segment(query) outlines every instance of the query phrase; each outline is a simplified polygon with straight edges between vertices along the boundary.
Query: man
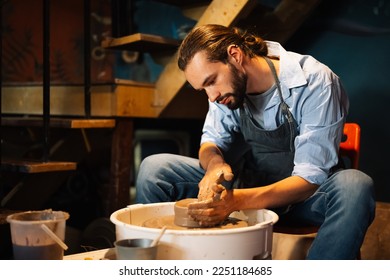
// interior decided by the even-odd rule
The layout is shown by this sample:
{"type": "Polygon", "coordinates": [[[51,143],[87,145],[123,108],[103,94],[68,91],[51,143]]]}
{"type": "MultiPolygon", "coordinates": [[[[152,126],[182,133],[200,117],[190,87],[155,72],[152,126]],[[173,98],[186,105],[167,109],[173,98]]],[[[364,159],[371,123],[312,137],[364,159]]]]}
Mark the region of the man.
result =
{"type": "Polygon", "coordinates": [[[199,153],[199,160],[176,155],[162,154],[146,158],[141,165],[137,183],[137,201],[143,203],[179,200],[188,197],[198,197],[198,201],[189,207],[190,215],[204,226],[212,226],[224,221],[232,211],[247,209],[272,209],[280,215],[297,221],[321,226],[308,254],[307,259],[354,259],[358,254],[366,232],[374,217],[375,204],[372,178],[357,170],[342,170],[339,163],[338,152],[349,105],[347,96],[338,77],[327,67],[311,57],[287,51],[278,43],[265,41],[254,35],[217,25],[205,25],[192,30],[180,45],[178,63],[188,82],[197,90],[206,92],[209,100],[209,110],[205,120],[199,153]]]}

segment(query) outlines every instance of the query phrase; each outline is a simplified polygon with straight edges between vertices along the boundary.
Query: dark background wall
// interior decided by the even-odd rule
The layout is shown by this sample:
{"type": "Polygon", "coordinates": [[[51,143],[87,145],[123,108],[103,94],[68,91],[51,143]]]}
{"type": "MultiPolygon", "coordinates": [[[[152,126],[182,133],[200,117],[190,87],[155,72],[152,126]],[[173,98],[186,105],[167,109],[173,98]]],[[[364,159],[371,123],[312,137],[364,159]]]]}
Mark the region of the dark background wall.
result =
{"type": "Polygon", "coordinates": [[[285,45],[287,49],[312,55],[322,62],[326,64],[340,76],[344,83],[350,98],[350,112],[347,121],[360,123],[361,129],[361,155],[360,168],[372,177],[376,183],[377,201],[390,202],[390,178],[389,174],[390,144],[389,117],[390,91],[390,72],[389,68],[390,60],[390,0],[353,0],[342,1],[328,0],[323,2],[311,18],[306,21],[304,25],[285,45]]]}

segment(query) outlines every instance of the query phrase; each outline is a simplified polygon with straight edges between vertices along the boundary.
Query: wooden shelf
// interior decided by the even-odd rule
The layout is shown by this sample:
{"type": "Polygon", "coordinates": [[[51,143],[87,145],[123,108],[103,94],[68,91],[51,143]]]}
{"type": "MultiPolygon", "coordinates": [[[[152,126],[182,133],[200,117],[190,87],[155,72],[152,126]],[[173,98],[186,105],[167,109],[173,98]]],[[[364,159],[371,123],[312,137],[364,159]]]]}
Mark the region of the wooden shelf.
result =
{"type": "Polygon", "coordinates": [[[42,173],[46,172],[65,171],[76,170],[77,166],[76,162],[44,162],[36,160],[1,160],[1,170],[4,171],[16,172],[25,173],[42,173]]]}
{"type": "Polygon", "coordinates": [[[179,46],[180,41],[175,39],[149,34],[137,33],[131,35],[115,38],[107,38],[102,41],[102,47],[109,49],[128,50],[132,51],[149,52],[167,50],[173,50],[179,46]]]}
{"type": "MultiPolygon", "coordinates": [[[[127,80],[115,79],[112,84],[104,85],[92,86],[91,91],[91,115],[90,119],[96,120],[103,119],[108,119],[112,121],[118,117],[157,117],[156,108],[154,104],[155,89],[154,84],[148,83],[143,83],[127,80]]],[[[42,87],[38,86],[8,86],[2,88],[2,112],[4,117],[25,117],[42,116],[42,87]]],[[[85,112],[84,103],[85,95],[83,86],[63,86],[51,86],[51,103],[50,110],[51,118],[56,118],[60,119],[64,118],[71,119],[85,119],[85,112]]]]}
{"type": "MultiPolygon", "coordinates": [[[[76,119],[54,118],[50,118],[50,127],[78,129],[99,128],[111,128],[115,127],[115,119],[76,119]]],[[[43,118],[39,117],[2,117],[1,122],[2,126],[8,126],[31,127],[36,127],[43,126],[43,118]]]]}

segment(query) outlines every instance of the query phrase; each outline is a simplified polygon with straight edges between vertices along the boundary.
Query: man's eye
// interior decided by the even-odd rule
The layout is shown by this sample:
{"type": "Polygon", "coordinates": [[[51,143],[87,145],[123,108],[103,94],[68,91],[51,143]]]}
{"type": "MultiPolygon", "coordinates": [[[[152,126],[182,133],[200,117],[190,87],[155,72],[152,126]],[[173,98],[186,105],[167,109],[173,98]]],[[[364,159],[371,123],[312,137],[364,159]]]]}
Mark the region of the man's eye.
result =
{"type": "Polygon", "coordinates": [[[215,84],[215,80],[212,80],[208,82],[207,86],[211,86],[215,84]]]}

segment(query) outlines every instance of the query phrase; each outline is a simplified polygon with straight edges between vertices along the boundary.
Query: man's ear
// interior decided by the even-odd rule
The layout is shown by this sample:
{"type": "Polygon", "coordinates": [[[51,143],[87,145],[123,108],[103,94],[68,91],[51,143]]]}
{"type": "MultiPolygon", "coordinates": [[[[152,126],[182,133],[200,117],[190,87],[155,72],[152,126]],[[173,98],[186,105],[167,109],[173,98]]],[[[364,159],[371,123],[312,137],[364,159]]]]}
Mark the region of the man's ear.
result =
{"type": "Polygon", "coordinates": [[[227,48],[228,58],[232,61],[230,62],[235,62],[239,64],[243,63],[242,62],[243,56],[242,50],[236,45],[231,45],[227,48]]]}

